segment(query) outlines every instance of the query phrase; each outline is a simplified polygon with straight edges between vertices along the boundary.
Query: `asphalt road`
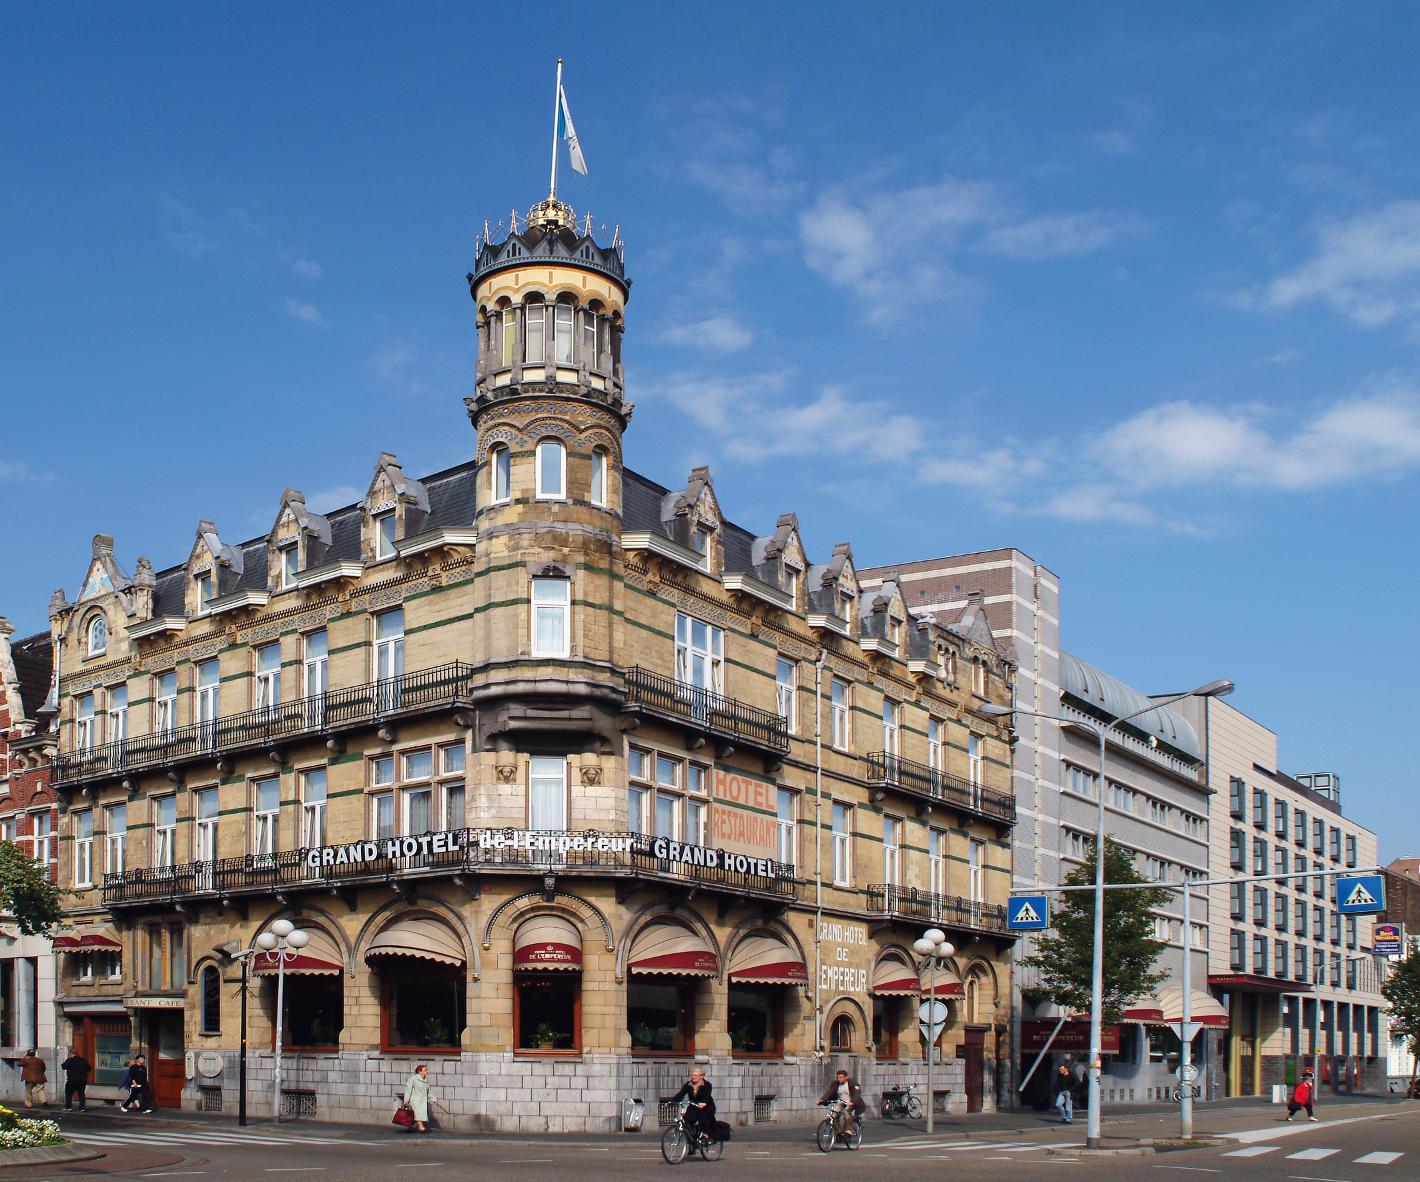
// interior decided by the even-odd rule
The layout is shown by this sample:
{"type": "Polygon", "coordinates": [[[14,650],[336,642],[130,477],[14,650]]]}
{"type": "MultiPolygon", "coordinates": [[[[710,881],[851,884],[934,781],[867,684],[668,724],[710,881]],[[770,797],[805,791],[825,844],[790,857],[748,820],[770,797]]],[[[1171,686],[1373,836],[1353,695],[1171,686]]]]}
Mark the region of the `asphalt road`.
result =
{"type": "MultiPolygon", "coordinates": [[[[1179,1182],[1181,1173],[1249,1182],[1411,1182],[1420,1177],[1420,1104],[1409,1102],[1352,1103],[1319,1109],[1320,1124],[1284,1124],[1281,1110],[1262,1106],[1199,1109],[1198,1132],[1216,1135],[1216,1144],[1140,1155],[1094,1155],[1081,1150],[1083,1123],[1066,1128],[1030,1114],[950,1120],[931,1138],[919,1128],[870,1121],[862,1149],[820,1154],[808,1128],[753,1128],[729,1144],[720,1162],[689,1161],[672,1168],[660,1158],[658,1131],[618,1137],[523,1137],[401,1134],[394,1130],[258,1124],[241,1131],[230,1121],[167,1120],[94,1114],[61,1119],[65,1131],[76,1143],[105,1153],[103,1160],[64,1167],[3,1169],[0,1180],[160,1178],[183,1182],[247,1179],[287,1182],[283,1175],[331,1176],[333,1182],[390,1182],[393,1171],[488,1171],[508,1180],[575,1176],[578,1182],[623,1181],[634,1175],[732,1176],[737,1181],[844,1178],[940,1179],[969,1170],[974,1182],[1024,1182],[1073,1174],[1114,1182],[1146,1178],[1179,1182]]],[[[1173,1133],[1176,1115],[1155,1111],[1106,1119],[1106,1144],[1119,1147],[1173,1133]]]]}

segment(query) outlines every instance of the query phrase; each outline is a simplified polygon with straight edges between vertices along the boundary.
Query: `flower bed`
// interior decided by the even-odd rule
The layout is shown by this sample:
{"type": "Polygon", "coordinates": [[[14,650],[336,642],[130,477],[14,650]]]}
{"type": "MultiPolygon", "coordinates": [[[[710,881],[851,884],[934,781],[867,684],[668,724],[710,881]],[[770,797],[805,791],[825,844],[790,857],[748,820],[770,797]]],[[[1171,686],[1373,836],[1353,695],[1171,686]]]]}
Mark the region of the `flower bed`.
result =
{"type": "Polygon", "coordinates": [[[62,1140],[58,1124],[51,1120],[34,1120],[21,1118],[13,1111],[0,1105],[0,1150],[24,1149],[37,1146],[61,1144],[62,1140]]]}

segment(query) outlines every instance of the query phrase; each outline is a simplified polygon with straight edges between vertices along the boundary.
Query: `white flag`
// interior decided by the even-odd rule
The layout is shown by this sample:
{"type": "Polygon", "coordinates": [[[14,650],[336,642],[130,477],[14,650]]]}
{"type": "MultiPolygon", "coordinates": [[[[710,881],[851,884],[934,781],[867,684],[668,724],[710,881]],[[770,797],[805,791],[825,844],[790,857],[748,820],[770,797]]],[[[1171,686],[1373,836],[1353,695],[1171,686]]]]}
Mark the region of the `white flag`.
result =
{"type": "Polygon", "coordinates": [[[560,103],[565,126],[564,131],[564,137],[567,143],[572,167],[575,172],[585,176],[588,172],[586,163],[573,122],[565,93],[565,89],[559,88],[560,103]]]}

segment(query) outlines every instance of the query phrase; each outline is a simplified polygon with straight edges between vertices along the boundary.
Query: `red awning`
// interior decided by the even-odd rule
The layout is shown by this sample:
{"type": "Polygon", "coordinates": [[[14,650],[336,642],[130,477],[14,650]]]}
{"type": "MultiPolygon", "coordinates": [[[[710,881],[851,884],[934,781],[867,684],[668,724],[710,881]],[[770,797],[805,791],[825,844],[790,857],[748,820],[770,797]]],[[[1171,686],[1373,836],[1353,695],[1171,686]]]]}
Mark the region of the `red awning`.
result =
{"type": "Polygon", "coordinates": [[[518,928],[514,938],[514,952],[513,969],[518,970],[551,970],[580,971],[582,967],[582,952],[580,931],[568,919],[552,915],[541,915],[526,920],[518,928]]]}
{"type": "Polygon", "coordinates": [[[673,922],[654,922],[641,929],[633,941],[627,957],[627,972],[638,975],[669,975],[699,977],[712,977],[718,974],[719,964],[716,954],[698,933],[673,922]]]}
{"type": "Polygon", "coordinates": [[[798,985],[808,981],[807,967],[801,957],[778,936],[766,933],[746,937],[737,947],[729,962],[729,980],[733,983],[798,985]]]}
{"type": "MultiPolygon", "coordinates": [[[[308,928],[309,943],[293,956],[287,955],[284,962],[284,973],[290,975],[340,975],[344,970],[343,956],[333,938],[319,928],[308,928]]],[[[258,976],[276,975],[281,967],[277,954],[259,950],[251,957],[251,972],[258,976]]]]}
{"type": "Polygon", "coordinates": [[[121,950],[122,944],[112,927],[105,925],[90,925],[61,932],[53,937],[51,942],[54,950],[67,952],[121,950]]]}
{"type": "Polygon", "coordinates": [[[916,997],[922,989],[915,970],[896,958],[881,960],[874,970],[871,992],[877,996],[893,996],[916,997]]]}

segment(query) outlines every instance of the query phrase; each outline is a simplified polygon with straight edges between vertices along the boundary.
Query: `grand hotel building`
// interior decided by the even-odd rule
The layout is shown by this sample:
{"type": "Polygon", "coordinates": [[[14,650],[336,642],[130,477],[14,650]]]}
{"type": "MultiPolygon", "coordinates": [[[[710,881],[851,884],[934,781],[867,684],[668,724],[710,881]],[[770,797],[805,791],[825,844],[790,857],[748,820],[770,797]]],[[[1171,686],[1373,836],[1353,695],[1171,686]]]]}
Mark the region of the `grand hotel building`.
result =
{"type": "MultiPolygon", "coordinates": [[[[323,516],[287,489],[267,536],[233,544],[205,520],[178,565],[126,573],[100,535],[76,602],[58,593],[50,611],[60,660],[62,873],[78,894],[72,939],[114,949],[102,958],[66,957],[57,998],[69,1033],[100,1064],[140,1048],[152,1057],[159,1104],[232,1112],[236,1103],[243,953],[279,918],[311,934],[284,977],[285,1110],[322,1119],[383,1121],[415,1063],[429,1062],[444,1124],[468,1129],[607,1130],[621,1127],[624,1100],[668,1097],[695,1062],[707,1067],[726,1120],[803,1117],[840,1061],[870,1090],[923,1077],[919,975],[909,947],[927,926],[943,926],[957,951],[936,985],[950,1015],[939,1040],[938,1099],[954,1111],[992,1108],[1008,1010],[1010,839],[1015,816],[1006,733],[973,713],[984,702],[1010,703],[1012,675],[976,602],[947,624],[909,613],[895,583],[860,589],[848,545],[811,561],[791,512],[759,535],[724,520],[708,469],[669,489],[623,467],[622,333],[628,286],[621,250],[577,232],[571,210],[550,198],[502,240],[481,242],[471,282],[479,357],[467,463],[417,479],[382,454],[361,502],[323,516]]],[[[275,969],[260,952],[249,959],[251,1101],[268,1094],[274,1061],[275,969]]]]}

